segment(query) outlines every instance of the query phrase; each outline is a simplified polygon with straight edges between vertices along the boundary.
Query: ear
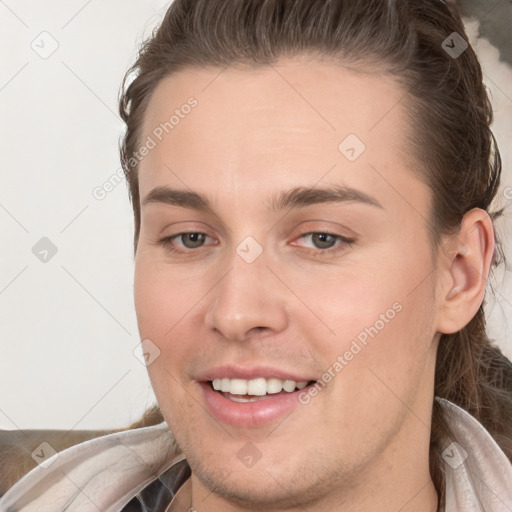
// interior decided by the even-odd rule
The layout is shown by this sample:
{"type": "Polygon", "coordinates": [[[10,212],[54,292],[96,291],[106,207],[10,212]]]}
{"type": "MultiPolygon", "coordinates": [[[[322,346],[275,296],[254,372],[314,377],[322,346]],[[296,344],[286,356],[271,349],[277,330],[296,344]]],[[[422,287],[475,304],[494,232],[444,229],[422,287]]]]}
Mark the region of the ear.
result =
{"type": "Polygon", "coordinates": [[[446,334],[457,332],[467,325],[477,312],[483,301],[487,280],[495,249],[495,239],[492,221],[487,212],[476,207],[465,214],[458,233],[450,236],[443,246],[445,255],[439,258],[440,283],[438,287],[438,332],[446,334]]]}

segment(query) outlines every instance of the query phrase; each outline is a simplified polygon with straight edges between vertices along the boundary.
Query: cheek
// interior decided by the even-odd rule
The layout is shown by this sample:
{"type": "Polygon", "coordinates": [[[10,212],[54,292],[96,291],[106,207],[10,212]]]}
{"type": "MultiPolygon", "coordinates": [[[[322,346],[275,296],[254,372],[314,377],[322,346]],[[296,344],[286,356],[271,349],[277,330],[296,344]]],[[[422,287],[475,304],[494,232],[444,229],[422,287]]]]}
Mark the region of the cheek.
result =
{"type": "MultiPolygon", "coordinates": [[[[189,371],[194,362],[201,357],[204,340],[203,333],[205,302],[208,291],[218,279],[217,274],[213,276],[205,274],[195,275],[189,270],[181,270],[176,266],[147,257],[142,254],[136,259],[134,282],[134,297],[140,340],[149,339],[159,349],[159,356],[146,368],[159,403],[164,409],[169,403],[178,404],[176,410],[187,410],[193,408],[194,403],[189,392],[184,390],[183,385],[190,380],[189,371]]],[[[171,410],[165,418],[172,418],[171,410]]]]}
{"type": "Polygon", "coordinates": [[[176,276],[169,276],[169,270],[161,267],[156,263],[139,257],[136,262],[134,284],[134,299],[140,340],[150,340],[150,346],[156,346],[158,356],[146,368],[159,403],[165,404],[167,400],[160,401],[159,391],[175,396],[180,378],[176,369],[183,367],[186,343],[174,343],[171,351],[166,341],[172,337],[182,337],[186,334],[182,331],[184,324],[183,320],[190,308],[187,296],[192,293],[188,287],[181,286],[176,276]]]}
{"type": "MultiPolygon", "coordinates": [[[[372,298],[367,300],[363,312],[360,307],[347,305],[345,310],[348,316],[351,310],[355,317],[346,321],[351,332],[338,338],[338,344],[329,346],[322,355],[325,362],[324,376],[331,381],[324,392],[328,398],[330,415],[324,420],[332,432],[345,431],[347,440],[344,449],[350,450],[350,445],[363,437],[371,444],[376,438],[376,431],[382,431],[383,435],[389,435],[397,430],[407,410],[414,410],[421,418],[423,413],[415,407],[418,397],[423,391],[424,374],[428,360],[429,330],[432,324],[430,315],[427,310],[421,308],[421,301],[416,297],[390,294],[382,296],[377,300],[372,298]],[[392,302],[393,298],[398,296],[400,300],[392,302]]],[[[340,319],[338,327],[342,333],[343,323],[340,319]]]]}
{"type": "Polygon", "coordinates": [[[141,256],[136,260],[134,286],[134,299],[140,336],[162,340],[171,336],[190,313],[204,295],[206,280],[198,276],[194,276],[188,271],[179,271],[174,267],[141,256]]]}
{"type": "Polygon", "coordinates": [[[329,369],[342,356],[343,372],[349,374],[355,385],[360,385],[363,379],[369,386],[369,381],[377,377],[367,370],[373,368],[378,375],[379,369],[390,383],[396,383],[397,388],[402,389],[410,372],[420,372],[434,337],[433,277],[428,247],[419,252],[416,247],[395,247],[381,253],[378,263],[368,261],[357,270],[325,281],[323,287],[315,283],[309,296],[312,305],[333,333],[326,337],[315,336],[319,357],[329,369]]]}
{"type": "Polygon", "coordinates": [[[363,345],[373,339],[384,338],[389,335],[395,337],[417,327],[415,318],[422,317],[426,304],[421,290],[417,293],[410,293],[417,283],[415,276],[407,274],[411,269],[402,267],[399,277],[394,275],[392,269],[387,270],[384,265],[369,273],[365,268],[360,270],[352,268],[350,273],[342,272],[328,279],[314,279],[310,276],[305,277],[302,286],[298,280],[294,284],[297,295],[302,296],[310,311],[306,316],[296,316],[295,321],[303,322],[302,328],[310,330],[315,325],[315,336],[327,351],[348,347],[353,340],[358,340],[363,345]],[[310,313],[315,313],[315,319],[310,313]]]}

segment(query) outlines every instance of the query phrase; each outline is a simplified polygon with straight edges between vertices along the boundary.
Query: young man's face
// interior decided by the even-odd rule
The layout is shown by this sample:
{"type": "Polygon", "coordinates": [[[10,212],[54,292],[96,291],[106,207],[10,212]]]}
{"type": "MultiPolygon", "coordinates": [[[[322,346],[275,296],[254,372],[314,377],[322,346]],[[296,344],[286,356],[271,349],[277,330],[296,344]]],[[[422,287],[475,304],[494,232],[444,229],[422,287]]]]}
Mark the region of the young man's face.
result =
{"type": "Polygon", "coordinates": [[[194,506],[198,511],[231,510],[226,502],[261,504],[263,510],[276,510],[299,503],[311,511],[329,504],[334,511],[348,503],[397,510],[419,510],[432,490],[428,468],[428,459],[436,343],[435,275],[427,226],[431,198],[429,189],[414,174],[405,150],[407,130],[404,91],[387,76],[358,73],[330,64],[291,60],[257,70],[184,70],[160,82],[149,104],[140,140],[149,150],[140,165],[141,229],[136,256],[135,299],[140,334],[151,354],[149,373],[161,410],[191,465],[194,506]],[[206,197],[208,206],[201,202],[145,201],[157,186],[206,197]],[[316,189],[334,190],[344,186],[337,195],[313,195],[316,189]]]}

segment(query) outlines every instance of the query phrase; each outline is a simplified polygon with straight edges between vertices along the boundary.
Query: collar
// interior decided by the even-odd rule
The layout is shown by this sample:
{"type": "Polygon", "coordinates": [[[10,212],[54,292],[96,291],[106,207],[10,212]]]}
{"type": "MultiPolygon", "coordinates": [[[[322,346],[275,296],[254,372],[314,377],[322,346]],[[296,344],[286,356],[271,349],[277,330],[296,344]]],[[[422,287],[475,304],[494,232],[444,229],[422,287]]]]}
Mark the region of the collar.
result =
{"type": "Polygon", "coordinates": [[[451,429],[451,438],[444,439],[444,448],[442,456],[446,464],[445,468],[446,480],[446,512],[455,512],[505,512],[512,511],[512,464],[503,451],[482,424],[466,411],[453,403],[441,398],[435,398],[443,407],[443,412],[451,429]]]}

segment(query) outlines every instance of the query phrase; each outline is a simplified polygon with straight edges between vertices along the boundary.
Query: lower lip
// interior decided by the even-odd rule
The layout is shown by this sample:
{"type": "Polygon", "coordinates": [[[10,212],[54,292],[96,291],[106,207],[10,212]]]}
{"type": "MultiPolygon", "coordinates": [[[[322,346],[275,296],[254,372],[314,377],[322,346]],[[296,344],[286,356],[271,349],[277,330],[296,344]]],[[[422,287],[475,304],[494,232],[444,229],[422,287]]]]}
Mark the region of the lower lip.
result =
{"type": "Polygon", "coordinates": [[[202,389],[208,411],[218,420],[226,424],[240,426],[251,427],[264,425],[283,418],[289,414],[299,405],[298,394],[304,390],[284,394],[269,395],[264,399],[251,402],[235,402],[225,397],[220,393],[214,390],[208,382],[201,382],[200,385],[202,389]]]}

